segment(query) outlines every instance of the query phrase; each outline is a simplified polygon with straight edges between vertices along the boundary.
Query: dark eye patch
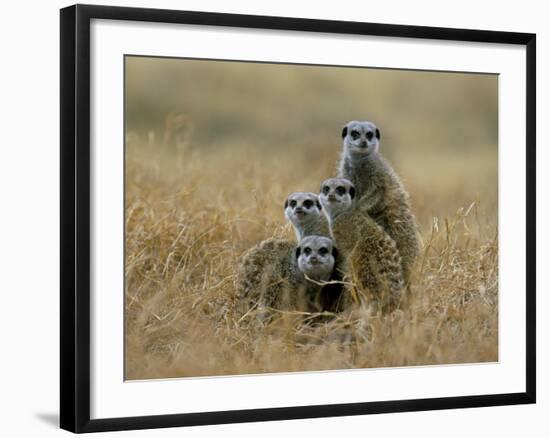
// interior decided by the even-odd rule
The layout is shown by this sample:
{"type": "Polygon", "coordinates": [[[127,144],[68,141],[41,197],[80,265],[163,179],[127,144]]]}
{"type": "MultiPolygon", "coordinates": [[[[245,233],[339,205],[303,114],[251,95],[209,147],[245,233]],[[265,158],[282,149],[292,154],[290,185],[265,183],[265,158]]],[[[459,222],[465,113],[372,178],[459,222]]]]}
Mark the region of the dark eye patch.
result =
{"type": "Polygon", "coordinates": [[[312,251],[310,247],[305,247],[303,251],[305,253],[303,254],[309,255],[311,252],[312,251]]]}
{"type": "Polygon", "coordinates": [[[307,209],[311,208],[314,204],[313,201],[308,199],[309,200],[305,200],[303,204],[306,209],[307,209]]]}
{"type": "Polygon", "coordinates": [[[328,250],[326,247],[322,247],[319,249],[319,253],[322,255],[324,255],[328,254],[329,251],[328,250]]]}
{"type": "Polygon", "coordinates": [[[360,137],[360,135],[358,131],[354,130],[351,133],[351,137],[354,139],[356,139],[360,137]]]}
{"type": "Polygon", "coordinates": [[[330,190],[329,186],[325,185],[324,187],[323,185],[322,192],[322,193],[326,195],[328,194],[330,190]]]}
{"type": "Polygon", "coordinates": [[[367,140],[370,140],[368,141],[372,140],[372,139],[374,135],[372,131],[368,131],[370,132],[367,132],[366,136],[367,140]]]}
{"type": "Polygon", "coordinates": [[[297,203],[296,200],[292,200],[290,201],[290,205],[293,209],[295,207],[297,203]]]}
{"type": "Polygon", "coordinates": [[[341,196],[343,196],[346,192],[346,191],[345,187],[341,186],[338,186],[336,189],[337,194],[341,196]]]}

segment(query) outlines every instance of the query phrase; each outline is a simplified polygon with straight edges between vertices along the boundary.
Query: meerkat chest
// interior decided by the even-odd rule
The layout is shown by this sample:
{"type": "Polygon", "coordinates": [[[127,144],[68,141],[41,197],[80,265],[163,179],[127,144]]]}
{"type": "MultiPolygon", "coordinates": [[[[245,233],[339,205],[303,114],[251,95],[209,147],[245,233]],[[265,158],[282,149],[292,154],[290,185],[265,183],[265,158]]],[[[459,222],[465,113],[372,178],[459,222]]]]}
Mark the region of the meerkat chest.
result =
{"type": "Polygon", "coordinates": [[[341,171],[341,175],[339,176],[346,178],[351,181],[354,185],[357,192],[360,197],[365,185],[368,177],[366,169],[362,169],[363,166],[358,165],[353,163],[351,159],[347,158],[344,161],[341,171]]]}
{"type": "Polygon", "coordinates": [[[377,168],[377,163],[372,160],[368,160],[352,161],[351,159],[347,158],[342,169],[342,176],[350,180],[355,186],[357,199],[360,199],[367,196],[372,201],[378,201],[380,197],[380,192],[384,190],[384,179],[377,168]]]}

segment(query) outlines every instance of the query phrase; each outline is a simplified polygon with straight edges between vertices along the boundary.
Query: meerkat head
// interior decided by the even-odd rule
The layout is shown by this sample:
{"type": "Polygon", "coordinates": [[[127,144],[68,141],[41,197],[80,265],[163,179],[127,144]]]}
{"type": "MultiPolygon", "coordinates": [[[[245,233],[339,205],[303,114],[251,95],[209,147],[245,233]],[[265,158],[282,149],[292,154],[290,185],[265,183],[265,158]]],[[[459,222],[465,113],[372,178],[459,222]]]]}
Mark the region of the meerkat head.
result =
{"type": "Polygon", "coordinates": [[[336,214],[349,208],[352,204],[354,200],[356,192],[354,185],[348,179],[342,178],[330,178],[322,182],[320,190],[319,200],[325,212],[329,218],[333,217],[336,214]]]}
{"type": "Polygon", "coordinates": [[[337,250],[333,243],[332,239],[322,236],[307,236],[301,240],[296,250],[296,257],[299,270],[313,280],[324,281],[329,279],[334,269],[337,256],[337,250]]]}
{"type": "Polygon", "coordinates": [[[380,138],[380,132],[374,123],[367,121],[349,121],[342,130],[343,148],[347,155],[351,157],[364,157],[378,153],[380,138]]]}
{"type": "Polygon", "coordinates": [[[293,224],[295,228],[300,229],[306,224],[317,221],[323,217],[322,207],[316,194],[308,192],[296,192],[289,195],[285,202],[285,217],[293,224]]]}

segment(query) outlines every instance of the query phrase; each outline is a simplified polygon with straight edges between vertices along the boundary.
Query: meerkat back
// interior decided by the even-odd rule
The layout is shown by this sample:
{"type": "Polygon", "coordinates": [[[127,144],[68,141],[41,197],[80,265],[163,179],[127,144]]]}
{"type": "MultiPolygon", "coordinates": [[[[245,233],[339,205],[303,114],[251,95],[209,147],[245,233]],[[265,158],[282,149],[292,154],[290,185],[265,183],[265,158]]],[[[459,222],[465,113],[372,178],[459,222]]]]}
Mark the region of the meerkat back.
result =
{"type": "Polygon", "coordinates": [[[239,313],[246,313],[254,307],[266,308],[272,307],[285,287],[285,282],[289,277],[289,265],[288,261],[294,253],[296,244],[289,240],[269,238],[248,250],[244,255],[238,268],[235,284],[236,298],[239,307],[239,313]]]}

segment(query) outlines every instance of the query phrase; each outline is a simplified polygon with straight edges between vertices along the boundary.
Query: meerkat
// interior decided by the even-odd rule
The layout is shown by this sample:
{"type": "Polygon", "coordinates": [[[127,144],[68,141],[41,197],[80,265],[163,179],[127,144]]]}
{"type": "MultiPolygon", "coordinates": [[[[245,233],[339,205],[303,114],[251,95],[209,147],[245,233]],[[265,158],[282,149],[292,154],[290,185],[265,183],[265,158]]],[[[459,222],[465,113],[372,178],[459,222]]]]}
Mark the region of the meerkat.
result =
{"type": "Polygon", "coordinates": [[[303,238],[296,249],[296,256],[298,269],[305,279],[305,286],[302,287],[302,296],[298,295],[296,301],[305,302],[307,306],[306,311],[311,312],[315,312],[330,311],[335,312],[339,310],[339,306],[342,290],[342,273],[340,265],[340,258],[336,247],[332,239],[324,236],[318,236],[314,235],[303,238]]]}
{"type": "Polygon", "coordinates": [[[317,194],[309,192],[294,192],[287,197],[284,204],[284,213],[287,220],[293,225],[296,236],[296,241],[299,242],[305,237],[311,235],[329,236],[330,232],[327,220],[323,212],[317,194]]]}
{"type": "Polygon", "coordinates": [[[263,322],[268,321],[273,309],[282,310],[296,310],[307,312],[336,311],[340,299],[341,289],[340,283],[341,277],[338,262],[338,253],[331,238],[311,235],[302,239],[298,245],[289,241],[270,239],[264,241],[247,253],[238,275],[241,295],[240,300],[240,312],[245,316],[253,309],[257,319],[263,322]]]}
{"type": "Polygon", "coordinates": [[[409,197],[400,179],[393,169],[390,163],[379,153],[380,137],[380,131],[373,122],[366,121],[349,121],[343,129],[342,134],[343,146],[338,172],[339,178],[345,178],[352,182],[355,187],[358,207],[361,211],[374,219],[389,235],[395,242],[401,258],[404,279],[408,286],[413,265],[419,253],[419,241],[416,222],[410,208],[409,197]]]}
{"type": "MultiPolygon", "coordinates": [[[[399,305],[403,296],[404,286],[403,273],[400,254],[393,240],[373,218],[362,212],[356,200],[356,191],[354,186],[349,180],[342,178],[329,178],[322,183],[319,198],[330,225],[332,238],[344,257],[344,269],[371,303],[377,304],[382,311],[391,311],[399,305]]],[[[351,304],[348,298],[347,306],[351,304]]]]}

